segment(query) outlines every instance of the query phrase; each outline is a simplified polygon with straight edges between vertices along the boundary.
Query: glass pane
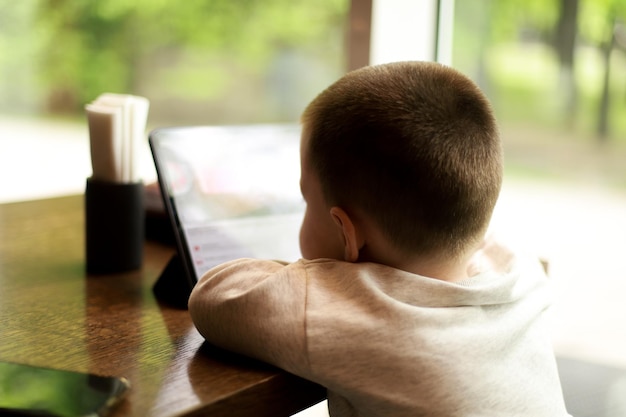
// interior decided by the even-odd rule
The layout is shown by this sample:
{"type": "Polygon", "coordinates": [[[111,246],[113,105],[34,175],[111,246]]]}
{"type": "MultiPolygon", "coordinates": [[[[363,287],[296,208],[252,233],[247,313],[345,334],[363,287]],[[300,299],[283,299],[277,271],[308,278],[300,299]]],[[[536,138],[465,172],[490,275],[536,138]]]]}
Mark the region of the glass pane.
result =
{"type": "Polygon", "coordinates": [[[150,99],[149,128],[173,125],[235,124],[274,122],[295,122],[306,104],[320,91],[346,71],[345,35],[349,6],[349,0],[309,0],[294,2],[290,0],[213,0],[209,1],[139,0],[130,2],[125,0],[82,1],[66,0],[22,0],[0,3],[0,168],[4,178],[20,178],[0,192],[0,201],[33,195],[79,191],[90,172],[84,105],[105,92],[140,95],[150,99]]]}
{"type": "Polygon", "coordinates": [[[560,0],[542,1],[469,0],[455,2],[454,65],[475,79],[491,99],[501,126],[505,150],[506,168],[504,189],[495,220],[499,227],[522,240],[547,258],[551,278],[559,285],[556,334],[558,349],[569,354],[591,356],[598,360],[626,365],[623,324],[618,317],[625,317],[623,297],[626,292],[626,264],[623,259],[626,251],[626,26],[626,1],[560,0]]]}

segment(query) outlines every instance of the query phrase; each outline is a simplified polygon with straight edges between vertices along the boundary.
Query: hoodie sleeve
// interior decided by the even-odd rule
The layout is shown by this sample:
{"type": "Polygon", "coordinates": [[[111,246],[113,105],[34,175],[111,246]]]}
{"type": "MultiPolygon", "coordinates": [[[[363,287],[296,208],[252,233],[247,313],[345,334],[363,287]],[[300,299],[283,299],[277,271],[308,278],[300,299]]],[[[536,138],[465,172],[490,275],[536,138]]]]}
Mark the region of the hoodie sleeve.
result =
{"type": "Polygon", "coordinates": [[[302,367],[307,362],[305,328],[306,288],[306,272],[300,263],[286,264],[275,261],[248,259],[239,259],[218,266],[207,272],[199,281],[193,290],[189,300],[189,311],[196,328],[207,341],[219,347],[261,360],[298,374],[307,373],[302,367]]]}

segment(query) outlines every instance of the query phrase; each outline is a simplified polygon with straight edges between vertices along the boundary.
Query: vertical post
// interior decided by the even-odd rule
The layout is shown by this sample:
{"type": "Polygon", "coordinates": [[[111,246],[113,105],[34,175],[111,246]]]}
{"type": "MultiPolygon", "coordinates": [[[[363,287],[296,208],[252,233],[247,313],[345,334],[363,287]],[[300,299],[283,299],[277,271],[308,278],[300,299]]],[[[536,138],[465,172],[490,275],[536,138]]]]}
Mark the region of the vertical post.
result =
{"type": "Polygon", "coordinates": [[[351,0],[348,50],[349,54],[348,70],[352,70],[365,65],[404,60],[418,60],[437,61],[451,66],[452,58],[452,40],[454,16],[454,0],[351,0]]]}
{"type": "Polygon", "coordinates": [[[372,0],[351,0],[349,19],[348,48],[348,70],[350,71],[370,64],[370,43],[372,11],[372,0]]]}
{"type": "Polygon", "coordinates": [[[454,18],[455,0],[439,0],[437,7],[438,12],[437,19],[437,27],[435,56],[435,60],[440,63],[450,66],[452,65],[453,47],[454,18]]]}

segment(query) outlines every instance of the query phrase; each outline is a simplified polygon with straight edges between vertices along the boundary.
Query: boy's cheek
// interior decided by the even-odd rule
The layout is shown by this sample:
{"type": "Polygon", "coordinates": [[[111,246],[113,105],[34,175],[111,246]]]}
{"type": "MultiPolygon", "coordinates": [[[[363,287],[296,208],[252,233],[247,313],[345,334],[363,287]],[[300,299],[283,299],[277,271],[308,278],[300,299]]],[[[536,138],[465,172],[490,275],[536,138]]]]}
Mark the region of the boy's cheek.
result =
{"type": "Polygon", "coordinates": [[[300,229],[299,240],[300,250],[303,258],[308,259],[314,259],[315,255],[314,245],[316,240],[312,237],[308,227],[305,220],[302,225],[300,229]]]}
{"type": "Polygon", "coordinates": [[[307,205],[300,229],[299,238],[300,249],[302,256],[306,259],[312,259],[318,255],[315,252],[315,245],[319,237],[315,235],[315,227],[314,216],[312,216],[310,207],[307,205]]]}

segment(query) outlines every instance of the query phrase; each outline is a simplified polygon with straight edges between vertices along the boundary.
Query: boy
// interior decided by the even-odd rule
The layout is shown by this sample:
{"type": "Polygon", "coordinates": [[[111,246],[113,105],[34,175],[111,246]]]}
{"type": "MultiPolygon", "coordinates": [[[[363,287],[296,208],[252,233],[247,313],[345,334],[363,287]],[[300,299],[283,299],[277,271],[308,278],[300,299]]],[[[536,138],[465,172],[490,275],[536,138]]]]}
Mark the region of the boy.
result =
{"type": "Polygon", "coordinates": [[[201,279],[189,299],[189,310],[200,333],[213,344],[265,361],[327,387],[330,416],[474,416],[567,417],[550,341],[544,327],[544,313],[549,304],[548,283],[538,262],[518,257],[485,236],[502,182],[502,153],[498,130],[487,99],[469,79],[452,69],[435,63],[403,62],[363,68],[347,74],[316,97],[303,113],[301,147],[301,190],[307,205],[300,234],[301,260],[291,264],[262,260],[236,260],[214,268],[201,279]]]}

